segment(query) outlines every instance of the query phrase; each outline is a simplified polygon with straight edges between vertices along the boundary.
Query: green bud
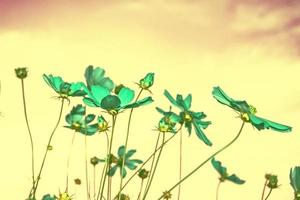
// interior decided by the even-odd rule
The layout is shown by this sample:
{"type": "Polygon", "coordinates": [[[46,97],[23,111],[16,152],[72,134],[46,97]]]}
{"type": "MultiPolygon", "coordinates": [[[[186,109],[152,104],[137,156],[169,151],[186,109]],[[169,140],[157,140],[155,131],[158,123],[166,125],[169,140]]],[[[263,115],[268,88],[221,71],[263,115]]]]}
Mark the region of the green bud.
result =
{"type": "Polygon", "coordinates": [[[270,174],[266,174],[265,177],[268,182],[267,183],[267,188],[268,186],[271,190],[272,189],[278,188],[278,180],[277,175],[270,174]]]}
{"type": "Polygon", "coordinates": [[[153,85],[154,81],[154,73],[148,73],[144,78],[139,81],[139,86],[143,89],[148,89],[153,85]]]}
{"type": "Polygon", "coordinates": [[[150,172],[145,169],[141,169],[138,174],[138,176],[142,179],[146,179],[148,177],[149,173],[150,172]]]}
{"type": "Polygon", "coordinates": [[[130,200],[129,196],[124,194],[121,194],[120,200],[130,200]]]}
{"type": "Polygon", "coordinates": [[[27,68],[23,67],[24,68],[16,68],[15,71],[17,77],[21,79],[23,79],[27,77],[28,72],[27,68]]]}
{"type": "Polygon", "coordinates": [[[95,166],[98,164],[99,160],[95,155],[94,158],[93,156],[90,160],[90,163],[95,166]]]}
{"type": "Polygon", "coordinates": [[[163,199],[167,200],[171,199],[172,195],[170,192],[171,191],[164,191],[163,194],[163,199]]]}

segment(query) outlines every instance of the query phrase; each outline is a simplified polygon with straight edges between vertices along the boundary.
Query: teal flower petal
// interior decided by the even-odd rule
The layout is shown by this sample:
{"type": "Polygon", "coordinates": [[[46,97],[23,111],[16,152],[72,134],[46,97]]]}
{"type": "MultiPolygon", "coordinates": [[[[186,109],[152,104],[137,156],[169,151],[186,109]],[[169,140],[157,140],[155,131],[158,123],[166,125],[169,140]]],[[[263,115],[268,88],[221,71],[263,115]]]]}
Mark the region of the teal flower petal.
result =
{"type": "Polygon", "coordinates": [[[100,103],[91,98],[89,98],[85,97],[83,100],[83,102],[87,105],[91,107],[100,107],[100,103]]]}
{"type": "Polygon", "coordinates": [[[122,178],[125,178],[127,174],[127,172],[125,168],[123,168],[122,173],[122,178]]]}
{"type": "Polygon", "coordinates": [[[167,90],[164,90],[164,94],[171,103],[175,106],[181,109],[182,109],[180,105],[178,105],[178,104],[174,98],[172,96],[167,90]]]}
{"type": "Polygon", "coordinates": [[[234,174],[232,174],[232,175],[227,177],[227,181],[228,180],[236,184],[244,184],[245,182],[245,180],[243,180],[238,177],[234,174]]]}
{"type": "Polygon", "coordinates": [[[300,191],[300,166],[296,166],[296,167],[290,169],[290,183],[293,188],[295,193],[299,193],[300,191]]]}
{"type": "Polygon", "coordinates": [[[122,108],[126,109],[131,108],[135,108],[149,104],[153,102],[153,101],[152,97],[148,97],[144,98],[140,100],[137,101],[137,102],[127,105],[122,108]]]}
{"type": "Polygon", "coordinates": [[[114,176],[115,173],[118,168],[118,165],[113,166],[110,170],[109,170],[107,174],[109,175],[107,176],[114,176]]]}
{"type": "Polygon", "coordinates": [[[132,149],[130,150],[126,153],[125,158],[126,159],[130,158],[132,156],[134,156],[132,155],[136,153],[136,150],[134,149],[132,149]]]}
{"type": "Polygon", "coordinates": [[[121,159],[124,155],[125,153],[125,146],[123,145],[119,147],[118,151],[118,155],[121,159]]]}
{"type": "Polygon", "coordinates": [[[104,98],[103,99],[101,102],[101,108],[102,108],[109,111],[111,110],[115,110],[119,108],[121,104],[121,102],[119,98],[117,96],[113,95],[109,95],[104,98]]]}
{"type": "Polygon", "coordinates": [[[103,99],[105,97],[109,95],[110,93],[108,89],[100,86],[95,85],[97,86],[91,86],[91,91],[92,97],[89,98],[92,98],[95,102],[99,103],[98,102],[100,103],[103,99]]]}
{"type": "Polygon", "coordinates": [[[189,110],[191,108],[192,96],[190,93],[184,100],[184,103],[187,110],[189,110]]]}
{"type": "Polygon", "coordinates": [[[95,115],[93,114],[88,114],[85,118],[85,123],[87,123],[87,124],[91,122],[95,119],[95,115]]]}
{"type": "Polygon", "coordinates": [[[216,160],[214,159],[216,158],[212,158],[211,161],[212,164],[214,168],[221,176],[222,177],[226,177],[227,175],[227,171],[226,167],[223,167],[221,162],[216,160]]]}
{"type": "Polygon", "coordinates": [[[118,96],[121,102],[121,105],[119,106],[123,107],[129,104],[134,98],[135,92],[132,90],[126,87],[121,87],[123,88],[119,91],[118,96]]]}
{"type": "Polygon", "coordinates": [[[113,82],[110,78],[106,77],[107,78],[103,78],[101,82],[99,84],[104,87],[108,89],[110,91],[112,91],[114,87],[115,86],[113,82]]]}
{"type": "Polygon", "coordinates": [[[43,78],[48,85],[52,88],[58,93],[60,92],[60,87],[63,82],[64,82],[61,77],[58,76],[54,77],[51,75],[47,76],[46,74],[43,74],[43,78]]]}
{"type": "Polygon", "coordinates": [[[189,135],[191,135],[192,129],[192,123],[190,122],[186,123],[185,124],[186,129],[187,128],[189,135]]]}
{"type": "Polygon", "coordinates": [[[49,195],[51,194],[47,194],[43,196],[42,199],[43,200],[55,200],[58,199],[54,196],[49,195]]]}
{"type": "Polygon", "coordinates": [[[131,170],[135,170],[137,166],[136,162],[134,162],[130,160],[131,161],[128,161],[124,164],[126,164],[126,168],[127,167],[131,170]]]}
{"type": "Polygon", "coordinates": [[[208,139],[201,129],[201,128],[197,122],[193,121],[194,128],[196,132],[196,134],[200,140],[202,140],[206,145],[211,146],[212,146],[212,142],[208,139]]]}
{"type": "Polygon", "coordinates": [[[87,86],[88,90],[89,88],[90,90],[93,85],[97,85],[103,87],[107,89],[111,92],[112,91],[114,87],[114,83],[113,82],[110,78],[106,77],[104,77],[105,73],[105,70],[99,67],[97,67],[94,69],[91,65],[86,68],[85,75],[87,86]]]}
{"type": "Polygon", "coordinates": [[[252,124],[259,130],[265,129],[269,129],[270,128],[276,131],[283,132],[290,132],[292,129],[293,128],[282,124],[280,124],[272,121],[266,120],[268,119],[261,118],[251,114],[249,114],[249,116],[251,123],[252,124]]]}

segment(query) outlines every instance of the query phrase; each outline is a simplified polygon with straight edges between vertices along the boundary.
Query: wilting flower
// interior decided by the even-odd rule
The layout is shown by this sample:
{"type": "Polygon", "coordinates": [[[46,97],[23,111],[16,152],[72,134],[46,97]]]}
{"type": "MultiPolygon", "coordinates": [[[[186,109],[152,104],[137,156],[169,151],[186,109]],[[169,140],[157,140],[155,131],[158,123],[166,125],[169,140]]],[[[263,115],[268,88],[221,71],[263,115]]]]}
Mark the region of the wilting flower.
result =
{"type": "Polygon", "coordinates": [[[273,189],[275,189],[279,187],[278,183],[278,179],[277,175],[271,174],[266,174],[265,177],[266,181],[267,179],[267,184],[266,184],[268,188],[273,189]]]}
{"type": "Polygon", "coordinates": [[[220,161],[216,161],[215,158],[212,158],[211,162],[216,171],[220,174],[219,180],[222,182],[224,182],[226,180],[230,181],[236,184],[244,184],[245,182],[245,181],[241,179],[234,174],[230,175],[227,172],[227,171],[226,167],[223,167],[221,162],[220,161]]]}
{"type": "Polygon", "coordinates": [[[123,179],[127,174],[126,170],[125,167],[131,170],[135,170],[137,166],[137,165],[142,163],[142,161],[138,159],[130,159],[136,152],[136,150],[132,149],[127,151],[127,153],[125,153],[125,146],[123,145],[119,147],[118,152],[118,157],[114,156],[113,154],[109,155],[107,159],[100,159],[100,162],[109,162],[109,164],[115,164],[113,167],[112,166],[108,172],[109,177],[110,176],[114,176],[115,173],[118,168],[123,169],[122,174],[123,179]],[[123,157],[125,160],[124,165],[126,166],[124,167],[122,167],[123,163],[123,157]]]}
{"type": "Polygon", "coordinates": [[[66,114],[66,121],[69,125],[63,127],[69,128],[88,136],[93,135],[98,131],[98,124],[95,123],[95,124],[90,125],[90,123],[94,120],[95,116],[96,115],[90,114],[86,115],[86,108],[80,104],[77,104],[79,105],[73,107],[71,111],[67,116],[66,114]]]}
{"type": "Polygon", "coordinates": [[[149,88],[153,85],[154,81],[154,73],[148,73],[144,78],[140,80],[138,84],[140,88],[141,88],[145,90],[149,90],[149,88]]]}
{"type": "Polygon", "coordinates": [[[93,86],[97,85],[105,88],[109,90],[110,91],[112,91],[114,87],[114,84],[112,80],[108,77],[104,77],[105,73],[105,70],[99,67],[97,67],[94,69],[95,68],[91,65],[87,67],[85,73],[85,77],[88,90],[89,88],[90,90],[92,85],[93,86]]]}
{"type": "Polygon", "coordinates": [[[22,79],[26,78],[28,73],[28,72],[27,68],[23,67],[24,68],[16,68],[15,71],[17,78],[22,79]]]}
{"type": "Polygon", "coordinates": [[[284,125],[259,117],[255,115],[257,111],[256,108],[250,105],[245,101],[235,100],[226,95],[226,93],[219,87],[214,87],[212,93],[214,98],[219,102],[225,105],[226,105],[240,113],[240,117],[244,122],[248,122],[250,123],[259,130],[265,129],[269,129],[270,128],[276,131],[283,132],[288,132],[292,130],[292,127],[291,127],[284,125]]]}
{"type": "Polygon", "coordinates": [[[296,166],[296,167],[290,169],[290,183],[294,190],[294,200],[300,200],[300,166],[296,166]]]}
{"type": "Polygon", "coordinates": [[[99,107],[107,111],[111,114],[115,115],[123,109],[135,108],[141,106],[146,105],[154,101],[152,99],[151,97],[147,97],[143,99],[137,101],[133,103],[131,103],[134,98],[135,94],[134,91],[128,88],[123,86],[119,90],[118,94],[112,93],[106,88],[101,86],[95,85],[97,86],[91,86],[91,88],[90,92],[87,98],[86,96],[83,100],[86,105],[93,107],[99,107]]]}
{"type": "MultiPolygon", "coordinates": [[[[187,97],[183,98],[183,96],[179,94],[177,94],[176,99],[173,98],[170,93],[166,90],[165,89],[164,94],[171,103],[172,104],[180,109],[181,111],[179,115],[180,119],[179,123],[183,125],[187,128],[189,135],[191,135],[192,129],[193,126],[198,138],[208,145],[211,146],[212,144],[208,138],[206,136],[202,130],[202,129],[206,129],[211,123],[210,121],[201,121],[207,116],[202,112],[195,112],[191,110],[190,111],[192,99],[192,97],[190,93],[187,97]]],[[[156,108],[161,114],[165,115],[169,112],[166,112],[159,108],[156,108]]]]}
{"type": "Polygon", "coordinates": [[[83,96],[87,94],[83,89],[84,84],[82,82],[72,83],[64,82],[61,77],[58,76],[46,75],[44,73],[43,78],[48,85],[59,95],[59,99],[60,98],[68,99],[68,97],[78,97],[83,96]]]}

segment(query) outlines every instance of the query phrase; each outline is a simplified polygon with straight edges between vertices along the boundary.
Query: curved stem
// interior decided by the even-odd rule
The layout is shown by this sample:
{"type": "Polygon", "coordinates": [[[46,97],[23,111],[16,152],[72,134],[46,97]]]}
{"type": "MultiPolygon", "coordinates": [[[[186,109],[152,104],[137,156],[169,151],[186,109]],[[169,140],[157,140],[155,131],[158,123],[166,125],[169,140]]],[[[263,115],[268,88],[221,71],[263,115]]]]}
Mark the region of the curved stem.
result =
{"type": "Polygon", "coordinates": [[[86,184],[87,200],[91,199],[90,198],[90,195],[89,190],[90,192],[89,187],[89,183],[88,176],[89,178],[88,171],[88,166],[87,162],[88,164],[87,157],[87,135],[85,135],[85,168],[86,184]]]}
{"type": "MultiPolygon", "coordinates": [[[[130,130],[131,120],[134,108],[131,108],[128,121],[126,137],[125,143],[124,147],[125,145],[124,152],[125,152],[122,159],[124,161],[122,161],[120,177],[120,191],[122,188],[123,182],[123,178],[122,173],[124,169],[125,161],[125,156],[127,151],[127,147],[128,143],[130,130]]],[[[141,89],[137,96],[135,100],[136,103],[139,98],[143,90],[144,89],[141,89]]],[[[119,195],[118,199],[121,200],[121,195],[119,195]]]]}
{"type": "MultiPolygon", "coordinates": [[[[179,149],[180,148],[179,163],[179,181],[181,181],[182,177],[182,148],[183,150],[182,145],[182,131],[180,131],[180,143],[179,147],[180,145],[179,149]]],[[[177,199],[179,200],[180,199],[181,187],[181,183],[178,187],[178,195],[177,199]]]]}
{"type": "Polygon", "coordinates": [[[157,151],[159,150],[165,145],[172,139],[175,137],[176,133],[181,130],[182,126],[181,126],[172,136],[163,143],[163,145],[160,145],[155,152],[152,153],[139,167],[135,172],[127,181],[123,186],[116,196],[115,195],[114,199],[118,198],[118,196],[128,184],[138,173],[139,171],[140,170],[147,164],[157,151]]]}
{"type": "Polygon", "coordinates": [[[29,120],[28,119],[26,103],[25,94],[24,80],[22,78],[21,81],[22,93],[23,107],[25,118],[27,128],[30,140],[31,148],[31,156],[32,164],[31,162],[32,168],[32,183],[34,188],[35,182],[35,175],[34,162],[35,164],[34,159],[34,148],[33,139],[31,131],[29,124],[29,120]]]}
{"type": "Polygon", "coordinates": [[[138,195],[137,200],[140,200],[140,198],[142,191],[144,180],[143,178],[141,181],[141,183],[140,190],[138,195]]]}
{"type": "MultiPolygon", "coordinates": [[[[146,188],[145,195],[144,193],[143,200],[145,200],[148,193],[153,180],[153,178],[155,174],[158,164],[163,148],[163,145],[159,152],[156,162],[155,167],[154,165],[154,169],[151,175],[151,179],[149,183],[148,188],[146,188]]],[[[162,145],[164,144],[165,138],[165,133],[163,133],[162,145]]]]}
{"type": "Polygon", "coordinates": [[[266,197],[265,200],[267,200],[271,194],[272,190],[271,188],[269,191],[269,192],[266,197]]]}
{"type": "Polygon", "coordinates": [[[66,99],[62,98],[61,105],[61,106],[58,119],[56,124],[49,138],[45,153],[43,159],[38,175],[36,178],[36,185],[34,186],[33,193],[33,198],[35,198],[35,195],[37,190],[41,175],[42,171],[43,170],[47,155],[49,150],[47,149],[50,147],[52,139],[54,135],[54,134],[56,131],[60,122],[62,115],[63,108],[64,104],[64,100],[66,99]]]}
{"type": "Polygon", "coordinates": [[[216,193],[216,200],[218,200],[219,189],[222,182],[220,180],[217,186],[216,193]]]}
{"type": "Polygon", "coordinates": [[[113,115],[112,118],[112,129],[111,136],[109,144],[109,151],[107,157],[108,160],[106,162],[106,168],[105,172],[106,171],[103,182],[101,191],[100,198],[102,198],[105,184],[107,176],[108,176],[107,174],[109,169],[111,168],[110,159],[112,147],[113,138],[115,127],[116,119],[117,117],[113,115]]]}
{"type": "Polygon", "coordinates": [[[267,185],[268,181],[267,178],[264,184],[263,190],[261,198],[261,200],[264,200],[265,192],[267,185]]]}
{"type": "MultiPolygon", "coordinates": [[[[105,163],[105,164],[102,171],[100,182],[97,196],[96,200],[97,200],[100,198],[98,197],[103,198],[103,196],[99,197],[101,196],[100,195],[102,186],[103,178],[104,178],[107,166],[107,163],[105,163]]],[[[107,145],[107,150],[106,155],[110,154],[109,153],[109,138],[107,132],[105,132],[107,145]]]]}
{"type": "MultiPolygon", "coordinates": [[[[154,154],[152,159],[151,166],[149,172],[149,178],[152,174],[153,168],[155,162],[155,152],[154,154]]],[[[160,138],[160,134],[159,132],[156,143],[154,150],[154,152],[158,151],[157,150],[158,145],[160,138]]],[[[145,188],[146,190],[148,188],[150,181],[150,177],[147,181],[145,188]]]]}
{"type": "Polygon", "coordinates": [[[72,151],[72,149],[75,137],[75,131],[74,131],[71,142],[69,156],[68,154],[67,164],[67,168],[66,183],[66,192],[68,192],[68,188],[69,184],[68,186],[69,180],[69,167],[70,159],[72,151]]]}
{"type": "MultiPolygon", "coordinates": [[[[218,154],[233,144],[239,137],[242,131],[245,124],[244,120],[239,131],[237,135],[233,140],[223,147],[214,153],[199,165],[192,171],[184,177],[181,181],[177,182],[174,186],[169,189],[168,192],[170,192],[187,179],[199,169],[210,160],[218,154]]],[[[163,198],[163,195],[158,198],[158,200],[159,200],[163,198]]]]}

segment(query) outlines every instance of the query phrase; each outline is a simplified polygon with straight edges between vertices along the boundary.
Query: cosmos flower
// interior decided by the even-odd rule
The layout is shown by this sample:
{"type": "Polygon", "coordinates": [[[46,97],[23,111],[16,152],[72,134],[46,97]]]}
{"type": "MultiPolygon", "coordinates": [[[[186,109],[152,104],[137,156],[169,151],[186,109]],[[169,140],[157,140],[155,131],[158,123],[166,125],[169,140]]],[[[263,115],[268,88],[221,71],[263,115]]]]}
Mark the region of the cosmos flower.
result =
{"type": "Polygon", "coordinates": [[[175,128],[177,123],[179,123],[181,120],[180,116],[179,116],[170,110],[171,111],[166,112],[159,108],[156,108],[158,111],[164,115],[164,117],[162,117],[158,123],[157,131],[164,133],[168,132],[175,133],[177,132],[175,128]]]}
{"type": "Polygon", "coordinates": [[[86,80],[87,87],[90,91],[91,87],[97,85],[105,88],[109,90],[110,91],[112,91],[114,87],[114,84],[112,80],[108,77],[104,77],[105,73],[105,70],[99,67],[94,68],[91,64],[90,66],[87,67],[84,75],[86,80]]]}
{"type": "Polygon", "coordinates": [[[290,179],[290,183],[294,190],[294,200],[300,200],[300,166],[296,166],[296,167],[290,169],[290,176],[289,174],[290,179]]]}
{"type": "MultiPolygon", "coordinates": [[[[201,121],[207,116],[202,112],[195,112],[191,110],[190,111],[192,99],[192,97],[190,93],[187,97],[183,98],[183,96],[179,94],[177,94],[176,99],[173,98],[170,93],[166,90],[165,89],[164,94],[170,102],[173,105],[179,108],[181,111],[179,115],[180,119],[179,123],[183,125],[187,128],[189,135],[191,135],[192,129],[193,126],[195,131],[199,139],[203,141],[206,144],[210,146],[212,145],[211,141],[207,138],[202,129],[206,129],[211,123],[210,121],[201,121]]],[[[168,114],[168,112],[166,112],[159,108],[156,108],[158,112],[159,112],[164,115],[168,114]]]]}
{"type": "Polygon", "coordinates": [[[66,122],[70,125],[64,126],[64,127],[75,130],[76,131],[88,136],[94,135],[98,130],[98,125],[97,123],[90,125],[91,122],[95,119],[95,115],[91,114],[86,115],[86,108],[80,104],[77,104],[79,105],[73,107],[70,113],[66,115],[66,122]]]}
{"type": "Polygon", "coordinates": [[[234,174],[230,175],[227,172],[227,171],[226,167],[223,167],[221,162],[220,161],[216,161],[215,158],[212,158],[211,161],[212,164],[215,169],[220,175],[219,181],[224,182],[226,180],[230,181],[236,184],[244,184],[245,182],[245,181],[241,179],[234,174]]]}
{"type": "Polygon", "coordinates": [[[130,159],[136,152],[137,151],[133,149],[129,150],[125,153],[125,146],[123,145],[119,147],[118,152],[118,157],[114,156],[113,154],[108,157],[110,158],[106,159],[102,159],[98,160],[101,162],[105,162],[114,163],[115,165],[111,167],[107,174],[110,176],[114,176],[114,175],[118,168],[122,169],[123,162],[123,158],[125,158],[124,166],[123,168],[122,175],[123,179],[125,176],[126,178],[127,172],[125,168],[126,167],[131,170],[135,170],[138,164],[144,163],[142,162],[144,161],[137,159],[130,159]]]}
{"type": "Polygon", "coordinates": [[[231,108],[240,113],[240,117],[244,122],[248,122],[250,123],[259,130],[268,129],[270,128],[276,131],[283,132],[288,132],[292,130],[292,127],[291,127],[281,124],[259,117],[255,115],[257,111],[256,108],[251,105],[250,105],[245,101],[235,100],[226,95],[226,93],[219,87],[214,87],[212,92],[213,96],[216,100],[222,104],[226,105],[231,108]]]}
{"type": "Polygon", "coordinates": [[[64,82],[61,77],[58,76],[46,75],[44,73],[43,78],[48,85],[59,95],[59,99],[60,98],[68,99],[68,97],[78,97],[83,96],[87,94],[83,89],[84,84],[82,82],[72,83],[64,82]]]}

